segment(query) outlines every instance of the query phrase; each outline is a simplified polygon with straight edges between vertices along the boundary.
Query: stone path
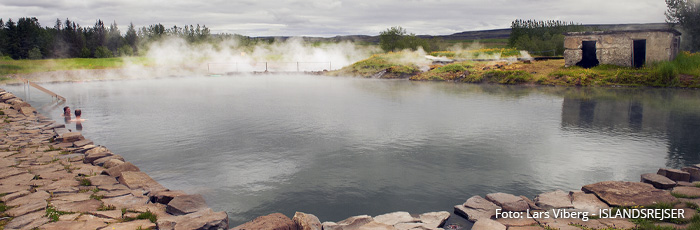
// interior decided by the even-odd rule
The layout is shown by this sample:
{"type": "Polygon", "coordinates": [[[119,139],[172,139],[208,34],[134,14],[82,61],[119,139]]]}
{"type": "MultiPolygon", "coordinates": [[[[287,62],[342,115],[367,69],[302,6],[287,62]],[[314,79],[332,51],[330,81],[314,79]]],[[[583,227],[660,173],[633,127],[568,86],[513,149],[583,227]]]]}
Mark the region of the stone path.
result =
{"type": "Polygon", "coordinates": [[[65,127],[39,114],[27,103],[7,92],[0,89],[0,165],[0,228],[9,229],[208,229],[228,229],[228,215],[224,212],[215,212],[208,207],[200,195],[188,195],[181,191],[169,191],[122,157],[101,146],[97,146],[77,132],[70,132],[65,127]]]}

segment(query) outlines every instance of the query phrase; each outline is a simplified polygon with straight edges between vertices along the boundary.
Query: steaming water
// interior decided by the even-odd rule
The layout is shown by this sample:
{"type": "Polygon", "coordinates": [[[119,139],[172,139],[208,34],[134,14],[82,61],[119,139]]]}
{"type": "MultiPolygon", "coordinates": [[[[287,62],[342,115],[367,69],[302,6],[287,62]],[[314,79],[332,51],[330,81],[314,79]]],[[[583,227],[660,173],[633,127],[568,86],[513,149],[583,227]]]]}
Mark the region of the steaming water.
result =
{"type": "MultiPolygon", "coordinates": [[[[669,89],[601,89],[513,87],[442,83],[423,83],[398,80],[378,80],[292,75],[263,75],[257,76],[163,78],[159,79],[42,84],[47,88],[68,98],[67,105],[84,110],[83,134],[123,156],[168,188],[202,194],[215,211],[228,211],[232,227],[261,215],[278,212],[291,216],[297,211],[316,214],[322,221],[338,221],[350,216],[363,214],[376,215],[400,210],[418,213],[443,210],[448,211],[471,196],[497,192],[525,195],[531,198],[540,193],[555,190],[578,190],[582,185],[607,180],[639,181],[639,174],[652,172],[661,167],[676,167],[700,162],[700,95],[700,91],[669,89]]],[[[49,97],[33,89],[28,93],[20,86],[2,86],[40,107],[49,102],[49,97]]],[[[40,111],[61,122],[60,107],[47,106],[40,111]]]]}

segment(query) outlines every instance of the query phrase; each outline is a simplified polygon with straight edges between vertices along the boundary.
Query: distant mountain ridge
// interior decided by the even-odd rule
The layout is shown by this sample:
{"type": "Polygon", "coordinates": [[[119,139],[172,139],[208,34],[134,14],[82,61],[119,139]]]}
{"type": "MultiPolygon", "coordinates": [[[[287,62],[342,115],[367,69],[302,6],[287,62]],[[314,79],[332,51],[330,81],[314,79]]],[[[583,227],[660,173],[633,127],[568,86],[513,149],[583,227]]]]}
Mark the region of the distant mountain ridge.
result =
{"type": "MultiPolygon", "coordinates": [[[[505,29],[479,30],[480,31],[466,31],[448,35],[418,35],[418,37],[425,38],[437,38],[445,40],[470,40],[493,39],[505,39],[509,38],[511,30],[509,27],[505,29]]],[[[668,23],[645,23],[643,24],[595,24],[583,25],[588,28],[594,28],[607,31],[612,30],[636,30],[659,29],[669,28],[668,23]]],[[[316,42],[329,42],[348,41],[374,43],[379,43],[379,36],[361,35],[346,35],[344,36],[337,36],[328,38],[318,37],[302,37],[305,41],[316,42]]],[[[254,39],[270,39],[285,40],[290,38],[290,36],[277,36],[275,37],[254,37],[254,39]]]]}

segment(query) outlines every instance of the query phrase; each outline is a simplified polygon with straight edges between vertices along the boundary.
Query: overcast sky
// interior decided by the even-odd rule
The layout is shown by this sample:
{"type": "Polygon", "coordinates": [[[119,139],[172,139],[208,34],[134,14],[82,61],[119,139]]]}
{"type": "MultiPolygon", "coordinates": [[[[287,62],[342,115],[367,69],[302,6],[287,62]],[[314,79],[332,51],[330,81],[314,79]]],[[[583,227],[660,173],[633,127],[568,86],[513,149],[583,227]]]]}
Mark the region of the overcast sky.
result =
{"type": "Polygon", "coordinates": [[[20,17],[37,17],[42,26],[53,26],[57,18],[74,20],[84,27],[93,25],[98,18],[109,23],[116,21],[123,33],[131,21],[138,27],[159,23],[168,28],[174,25],[203,24],[210,28],[213,33],[235,33],[251,36],[329,36],[358,34],[374,35],[391,26],[401,26],[416,34],[446,35],[464,31],[507,28],[514,19],[559,20],[590,24],[653,23],[664,22],[665,0],[492,0],[488,1],[474,0],[327,0],[302,1],[296,0],[239,0],[229,1],[219,0],[197,1],[173,0],[158,1],[134,0],[0,0],[0,15],[6,22],[9,17],[16,21],[20,17]]]}

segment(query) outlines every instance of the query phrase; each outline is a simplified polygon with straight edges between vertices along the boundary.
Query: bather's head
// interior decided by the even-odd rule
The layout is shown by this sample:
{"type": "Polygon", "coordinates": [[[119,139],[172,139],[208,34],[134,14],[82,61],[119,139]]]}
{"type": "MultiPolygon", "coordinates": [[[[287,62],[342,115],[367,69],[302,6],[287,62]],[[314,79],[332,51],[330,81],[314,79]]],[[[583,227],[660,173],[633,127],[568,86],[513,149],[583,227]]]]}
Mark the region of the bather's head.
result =
{"type": "Polygon", "coordinates": [[[75,111],[75,115],[76,117],[80,117],[82,112],[81,113],[81,109],[76,109],[75,111]]]}

